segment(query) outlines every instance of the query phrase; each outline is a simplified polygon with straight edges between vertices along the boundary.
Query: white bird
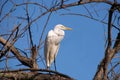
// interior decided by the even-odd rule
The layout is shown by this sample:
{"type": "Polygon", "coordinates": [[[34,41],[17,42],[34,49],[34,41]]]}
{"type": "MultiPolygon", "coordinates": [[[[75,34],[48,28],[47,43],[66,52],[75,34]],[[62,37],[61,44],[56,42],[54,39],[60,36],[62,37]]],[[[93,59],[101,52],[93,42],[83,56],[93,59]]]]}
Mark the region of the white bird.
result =
{"type": "Polygon", "coordinates": [[[45,42],[44,49],[44,53],[46,64],[47,69],[49,69],[52,63],[55,59],[59,49],[60,43],[64,37],[65,33],[64,30],[71,30],[71,28],[66,27],[60,24],[56,25],[54,29],[49,31],[46,37],[45,42]]]}

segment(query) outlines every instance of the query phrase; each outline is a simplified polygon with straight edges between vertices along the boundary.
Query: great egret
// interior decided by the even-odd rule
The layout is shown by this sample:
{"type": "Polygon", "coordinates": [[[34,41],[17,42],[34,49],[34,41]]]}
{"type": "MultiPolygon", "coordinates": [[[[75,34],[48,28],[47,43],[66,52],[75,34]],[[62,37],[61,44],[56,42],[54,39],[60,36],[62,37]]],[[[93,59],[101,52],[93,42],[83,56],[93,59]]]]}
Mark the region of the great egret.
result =
{"type": "Polygon", "coordinates": [[[61,24],[57,24],[59,25],[56,25],[54,29],[49,31],[46,37],[45,41],[44,50],[44,54],[46,63],[47,69],[49,69],[52,62],[54,61],[59,49],[60,43],[62,39],[63,39],[65,34],[64,30],[71,30],[71,28],[66,27],[61,24]]]}

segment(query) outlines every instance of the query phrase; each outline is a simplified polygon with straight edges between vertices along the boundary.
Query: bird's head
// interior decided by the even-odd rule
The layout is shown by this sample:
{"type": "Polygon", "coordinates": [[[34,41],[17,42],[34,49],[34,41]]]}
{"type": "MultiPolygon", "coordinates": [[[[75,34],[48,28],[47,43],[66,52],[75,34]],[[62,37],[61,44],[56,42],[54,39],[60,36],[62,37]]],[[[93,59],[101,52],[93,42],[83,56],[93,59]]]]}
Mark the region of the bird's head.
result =
{"type": "Polygon", "coordinates": [[[55,26],[56,29],[67,30],[72,30],[72,28],[67,27],[61,24],[59,24],[55,26]]]}

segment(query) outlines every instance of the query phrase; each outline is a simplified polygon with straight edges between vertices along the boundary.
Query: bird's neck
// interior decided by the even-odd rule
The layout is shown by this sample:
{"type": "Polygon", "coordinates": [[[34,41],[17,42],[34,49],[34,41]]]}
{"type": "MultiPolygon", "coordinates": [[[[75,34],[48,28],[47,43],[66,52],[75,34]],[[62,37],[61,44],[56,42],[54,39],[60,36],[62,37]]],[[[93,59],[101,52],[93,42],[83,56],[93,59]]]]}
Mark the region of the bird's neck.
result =
{"type": "Polygon", "coordinates": [[[57,35],[61,36],[65,36],[63,35],[65,34],[63,30],[58,29],[54,29],[54,31],[57,35]]]}

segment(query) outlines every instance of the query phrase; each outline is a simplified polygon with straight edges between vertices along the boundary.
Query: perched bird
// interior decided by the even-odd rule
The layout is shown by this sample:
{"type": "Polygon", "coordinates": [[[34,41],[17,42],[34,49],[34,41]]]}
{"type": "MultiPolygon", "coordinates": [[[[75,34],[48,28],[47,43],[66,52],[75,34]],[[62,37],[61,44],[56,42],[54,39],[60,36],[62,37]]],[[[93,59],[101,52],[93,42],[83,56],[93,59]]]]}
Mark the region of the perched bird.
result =
{"type": "Polygon", "coordinates": [[[71,30],[71,28],[66,27],[61,24],[57,24],[59,25],[56,25],[54,29],[49,31],[46,37],[45,42],[44,49],[44,53],[46,64],[47,69],[49,69],[51,65],[52,62],[54,61],[59,49],[60,43],[64,37],[65,35],[64,29],[65,30],[71,30]]]}

